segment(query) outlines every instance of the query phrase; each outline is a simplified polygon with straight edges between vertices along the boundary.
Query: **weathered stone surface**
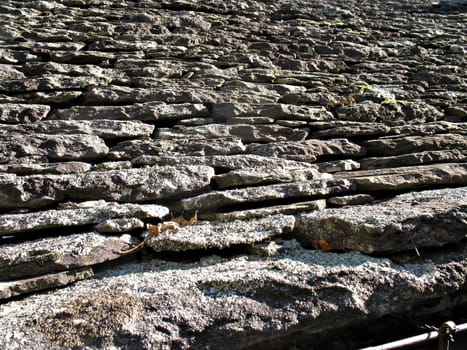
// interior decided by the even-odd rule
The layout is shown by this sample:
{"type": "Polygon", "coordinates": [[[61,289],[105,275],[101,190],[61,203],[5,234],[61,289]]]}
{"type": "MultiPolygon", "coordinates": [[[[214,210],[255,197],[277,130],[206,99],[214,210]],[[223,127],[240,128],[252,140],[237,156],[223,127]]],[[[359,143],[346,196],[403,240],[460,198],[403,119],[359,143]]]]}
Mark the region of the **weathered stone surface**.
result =
{"type": "Polygon", "coordinates": [[[151,125],[137,121],[103,120],[82,120],[78,121],[70,120],[44,120],[46,121],[37,122],[33,124],[9,125],[0,125],[0,133],[4,135],[15,133],[40,134],[78,134],[95,135],[105,139],[134,138],[145,137],[149,137],[154,130],[154,125],[151,125]]]}
{"type": "Polygon", "coordinates": [[[121,256],[120,252],[128,247],[128,242],[118,238],[110,238],[91,232],[41,239],[19,243],[2,245],[0,248],[0,264],[1,280],[19,279],[27,277],[46,274],[64,270],[68,270],[97,264],[107,261],[116,259],[121,256]]]}
{"type": "Polygon", "coordinates": [[[337,173],[335,174],[336,178],[346,178],[356,185],[359,190],[366,191],[397,190],[409,190],[422,189],[431,186],[447,185],[452,186],[456,185],[461,186],[467,184],[467,164],[463,163],[450,163],[446,164],[438,164],[408,167],[390,168],[337,173]]]}
{"type": "MultiPolygon", "coordinates": [[[[28,104],[15,104],[8,103],[0,105],[0,123],[32,123],[45,118],[48,114],[50,110],[50,107],[46,105],[28,104]]],[[[4,128],[1,125],[0,128],[4,128]]]]}
{"type": "Polygon", "coordinates": [[[32,134],[14,133],[4,133],[0,131],[0,156],[3,162],[26,156],[44,156],[53,161],[78,160],[96,160],[101,159],[106,156],[109,150],[103,139],[94,135],[87,135],[71,134],[67,135],[53,134],[42,134],[36,133],[32,134]]]}
{"type": "Polygon", "coordinates": [[[413,305],[431,303],[448,294],[460,292],[466,282],[467,266],[465,245],[450,253],[450,263],[439,255],[431,255],[431,261],[415,264],[397,265],[386,259],[374,258],[357,253],[338,254],[304,250],[293,241],[285,241],[279,249],[280,253],[272,257],[240,256],[224,259],[213,255],[195,263],[169,263],[155,259],[136,263],[129,263],[110,271],[99,274],[99,278],[81,281],[69,287],[26,299],[12,301],[0,306],[0,325],[5,336],[0,339],[0,346],[16,344],[41,350],[70,346],[98,348],[110,343],[119,348],[141,344],[154,348],[178,346],[182,348],[204,347],[238,349],[254,346],[270,340],[280,341],[281,337],[290,337],[295,332],[305,332],[310,338],[337,328],[335,314],[339,313],[339,327],[354,325],[357,319],[373,319],[393,313],[413,312],[413,305]],[[72,321],[83,318],[87,321],[81,325],[73,325],[72,321]],[[76,329],[76,332],[62,332],[61,329],[76,329]],[[108,318],[110,314],[119,314],[120,318],[108,318]],[[35,320],[36,327],[30,327],[31,319],[35,320]],[[81,310],[93,309],[92,314],[81,310]]]}
{"type": "Polygon", "coordinates": [[[284,184],[262,185],[264,186],[251,187],[221,191],[213,191],[193,197],[182,199],[181,204],[185,210],[190,210],[197,209],[201,211],[224,208],[230,206],[236,206],[255,203],[257,204],[269,201],[295,198],[298,201],[308,197],[318,197],[343,192],[350,191],[352,187],[351,183],[346,180],[340,180],[336,181],[323,179],[324,180],[318,180],[303,182],[293,182],[284,184]]]}
{"type": "Polygon", "coordinates": [[[95,224],[100,223],[108,219],[127,218],[161,218],[169,214],[169,209],[163,206],[152,204],[136,204],[124,203],[122,204],[107,202],[101,200],[78,203],[63,204],[62,209],[54,210],[39,211],[30,213],[10,214],[0,215],[0,235],[9,235],[29,231],[95,224]]]}
{"type": "Polygon", "coordinates": [[[366,194],[356,194],[354,195],[340,196],[336,197],[332,197],[327,199],[327,203],[334,206],[358,205],[366,204],[371,202],[375,199],[370,195],[366,194]]]}
{"type": "Polygon", "coordinates": [[[314,122],[309,124],[311,128],[318,128],[323,130],[321,130],[310,133],[310,137],[317,138],[346,138],[368,136],[378,136],[387,134],[391,131],[390,127],[381,123],[373,123],[369,122],[365,123],[346,121],[333,121],[331,122],[314,122]]]}
{"type": "Polygon", "coordinates": [[[199,156],[226,155],[243,153],[246,147],[239,138],[217,138],[212,140],[180,138],[163,140],[136,140],[124,141],[111,148],[108,157],[114,160],[130,160],[137,157],[143,156],[166,156],[170,155],[175,156],[199,156]]]}
{"type": "Polygon", "coordinates": [[[251,144],[247,146],[247,152],[259,155],[277,157],[294,160],[310,162],[314,162],[319,156],[328,155],[353,156],[358,155],[362,155],[364,152],[361,147],[345,139],[333,139],[331,140],[308,140],[297,142],[279,142],[264,144],[251,144]]]}
{"type": "Polygon", "coordinates": [[[449,150],[456,149],[465,150],[467,147],[467,135],[451,134],[441,134],[443,135],[423,136],[412,136],[394,137],[382,138],[375,140],[366,141],[363,145],[367,150],[368,154],[376,155],[389,156],[425,151],[430,151],[447,149],[449,150]]]}
{"type": "Polygon", "coordinates": [[[321,178],[321,174],[316,169],[308,167],[292,168],[261,168],[258,167],[254,168],[233,170],[227,173],[213,176],[213,179],[218,188],[221,189],[236,187],[241,187],[266,184],[281,183],[316,180],[321,178]]]}
{"type": "Polygon", "coordinates": [[[315,164],[318,168],[320,172],[334,173],[340,171],[348,171],[360,169],[360,163],[355,161],[351,159],[348,159],[344,160],[340,160],[324,162],[320,162],[315,164]]]}
{"type": "Polygon", "coordinates": [[[0,172],[8,173],[12,173],[20,175],[41,174],[61,174],[80,173],[84,173],[90,170],[92,166],[88,163],[72,161],[69,162],[53,163],[20,163],[0,164],[0,172]]]}
{"type": "Polygon", "coordinates": [[[301,141],[304,140],[308,134],[305,130],[295,129],[280,126],[266,125],[257,125],[239,124],[235,125],[209,124],[208,125],[185,127],[177,129],[158,129],[158,137],[161,139],[188,138],[195,139],[207,139],[237,137],[246,143],[257,142],[301,141]]]}
{"type": "Polygon", "coordinates": [[[34,292],[52,288],[62,287],[77,281],[89,278],[94,276],[93,272],[91,268],[84,268],[76,270],[66,271],[30,278],[8,282],[0,282],[0,299],[8,299],[22,294],[34,292]]]}
{"type": "Polygon", "coordinates": [[[201,213],[197,216],[203,219],[215,221],[230,221],[239,219],[241,220],[255,218],[266,217],[279,214],[289,215],[305,211],[323,210],[326,206],[326,199],[318,199],[315,200],[290,204],[271,206],[264,206],[260,208],[222,213],[206,213],[208,214],[201,213]]]}
{"type": "Polygon", "coordinates": [[[132,217],[134,218],[127,218],[109,219],[105,220],[94,226],[95,230],[102,233],[116,233],[129,232],[138,229],[144,228],[144,222],[138,218],[132,217]]]}
{"type": "Polygon", "coordinates": [[[290,160],[272,157],[265,157],[257,155],[247,154],[233,154],[231,155],[192,156],[175,155],[177,156],[149,156],[143,155],[135,158],[131,161],[135,166],[150,165],[183,165],[206,165],[224,171],[229,171],[237,169],[264,168],[275,169],[298,168],[312,168],[316,169],[316,166],[309,163],[290,160]]]}
{"type": "Polygon", "coordinates": [[[193,225],[182,227],[176,232],[170,231],[163,232],[159,236],[148,239],[145,244],[156,251],[176,251],[195,250],[213,248],[223,249],[232,246],[244,244],[252,244],[266,240],[282,234],[290,233],[293,229],[295,220],[294,216],[288,215],[277,214],[270,217],[262,218],[217,222],[207,222],[199,221],[193,225]]]}
{"type": "Polygon", "coordinates": [[[69,109],[65,109],[57,110],[52,116],[52,118],[59,119],[86,120],[107,119],[112,120],[116,119],[125,120],[158,121],[179,120],[184,118],[199,117],[207,117],[209,113],[206,107],[202,104],[192,104],[188,103],[174,104],[168,104],[161,102],[150,102],[146,103],[136,104],[125,106],[76,106],[69,109]]]}
{"type": "Polygon", "coordinates": [[[2,208],[38,208],[65,200],[72,200],[76,201],[102,199],[112,201],[122,201],[137,202],[181,197],[200,192],[207,188],[214,173],[212,168],[204,166],[167,166],[138,169],[119,170],[104,172],[89,172],[85,174],[49,175],[25,176],[21,177],[11,174],[0,174],[0,202],[2,208]]]}
{"type": "Polygon", "coordinates": [[[466,238],[467,196],[467,188],[434,190],[406,193],[376,204],[348,207],[344,209],[337,209],[329,208],[322,211],[301,214],[297,215],[297,222],[294,235],[306,244],[311,245],[314,240],[325,240],[333,249],[346,250],[354,250],[366,253],[376,253],[402,251],[425,247],[442,246],[449,243],[460,242],[466,238]]]}
{"type": "Polygon", "coordinates": [[[393,167],[413,165],[418,165],[434,163],[457,162],[465,162],[467,158],[466,151],[461,149],[448,150],[431,151],[427,151],[384,157],[373,157],[361,159],[359,161],[361,170],[393,167]]]}

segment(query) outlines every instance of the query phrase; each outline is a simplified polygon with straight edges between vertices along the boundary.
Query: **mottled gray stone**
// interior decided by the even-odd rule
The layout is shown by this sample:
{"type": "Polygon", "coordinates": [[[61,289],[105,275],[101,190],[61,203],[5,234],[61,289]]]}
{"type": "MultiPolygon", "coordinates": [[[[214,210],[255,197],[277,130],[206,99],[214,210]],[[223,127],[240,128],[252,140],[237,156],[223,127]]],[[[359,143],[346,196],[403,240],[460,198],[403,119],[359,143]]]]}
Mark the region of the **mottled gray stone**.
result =
{"type": "Polygon", "coordinates": [[[82,120],[78,121],[72,120],[46,120],[31,124],[11,125],[0,125],[0,134],[6,135],[10,133],[45,134],[74,134],[95,135],[105,139],[137,138],[142,137],[149,137],[154,130],[154,125],[151,125],[137,121],[103,120],[82,120]]]}
{"type": "Polygon", "coordinates": [[[46,117],[50,110],[50,107],[46,105],[28,104],[13,104],[7,103],[0,106],[0,123],[33,123],[46,117]]]}
{"type": "Polygon", "coordinates": [[[354,250],[366,253],[396,252],[425,247],[437,247],[462,241],[466,236],[467,200],[467,188],[451,188],[407,193],[372,205],[351,206],[344,208],[328,208],[322,211],[301,214],[297,215],[297,222],[294,235],[309,246],[316,240],[325,240],[333,249],[346,250],[354,250]]]}
{"type": "Polygon", "coordinates": [[[350,191],[352,187],[351,183],[346,180],[337,181],[324,179],[304,182],[294,182],[283,184],[266,185],[221,191],[214,191],[189,198],[185,198],[180,201],[185,210],[192,210],[197,209],[201,211],[219,209],[231,206],[250,204],[260,205],[262,203],[275,200],[277,201],[294,198],[298,201],[311,197],[321,197],[342,192],[350,191]]]}
{"type": "Polygon", "coordinates": [[[35,134],[11,133],[4,133],[0,132],[0,156],[8,161],[17,158],[28,156],[44,156],[53,161],[80,160],[96,160],[101,159],[106,156],[109,150],[102,138],[94,135],[75,134],[63,135],[33,133],[35,134]]]}
{"type": "Polygon", "coordinates": [[[104,233],[116,233],[129,232],[138,229],[144,228],[144,222],[138,218],[132,217],[134,218],[127,218],[109,219],[105,220],[94,226],[94,228],[97,232],[104,233]]]}
{"type": "Polygon", "coordinates": [[[367,150],[368,154],[374,155],[389,156],[426,151],[443,150],[447,149],[449,150],[456,149],[465,150],[467,147],[467,136],[458,134],[439,134],[441,135],[425,136],[402,136],[381,138],[364,142],[363,145],[367,150]]]}
{"type": "Polygon", "coordinates": [[[240,219],[246,219],[263,217],[267,217],[278,214],[290,215],[305,211],[323,210],[326,206],[326,199],[318,199],[316,200],[301,202],[297,202],[292,204],[288,204],[272,206],[263,206],[260,208],[228,212],[214,213],[199,213],[198,216],[203,219],[215,221],[230,221],[240,219]]]}
{"type": "Polygon", "coordinates": [[[420,165],[434,163],[459,162],[465,162],[467,158],[467,151],[459,149],[455,149],[453,150],[425,151],[394,156],[381,157],[373,157],[361,159],[359,161],[361,169],[375,169],[393,167],[413,165],[420,165]]]}
{"type": "Polygon", "coordinates": [[[76,201],[102,199],[112,201],[120,201],[137,202],[182,197],[198,193],[209,188],[210,182],[215,170],[206,166],[163,166],[138,169],[118,170],[103,172],[89,172],[85,174],[43,175],[18,176],[11,174],[0,174],[0,204],[2,208],[38,208],[65,200],[72,200],[76,201]]]}
{"type": "Polygon", "coordinates": [[[58,174],[85,173],[91,169],[91,164],[82,162],[70,161],[71,162],[53,163],[16,163],[4,164],[0,165],[0,172],[7,173],[13,173],[19,175],[44,174],[58,174]]]}
{"type": "Polygon", "coordinates": [[[0,346],[7,347],[12,344],[21,344],[22,348],[55,349],[66,346],[101,348],[104,343],[119,349],[143,343],[149,348],[188,348],[207,347],[229,349],[240,349],[291,336],[290,331],[306,332],[307,337],[316,337],[328,331],[336,332],[345,327],[354,326],[357,320],[376,320],[389,314],[413,313],[413,305],[431,304],[443,297],[461,292],[467,277],[466,246],[462,245],[449,253],[450,261],[446,262],[446,255],[432,254],[429,261],[400,265],[383,258],[375,258],[356,253],[327,253],[305,250],[292,241],[286,241],[280,245],[279,254],[269,257],[243,255],[227,258],[209,256],[196,263],[166,262],[155,259],[123,265],[99,274],[99,278],[84,280],[65,288],[0,305],[0,326],[4,335],[0,340],[0,346]],[[76,333],[62,332],[66,329],[76,329],[76,333]],[[90,309],[94,310],[92,314],[80,311],[90,309]],[[35,320],[36,327],[31,327],[31,320],[35,320]],[[81,325],[76,319],[86,319],[81,325]],[[340,319],[336,325],[336,314],[340,319]]]}
{"type": "Polygon", "coordinates": [[[170,231],[166,231],[155,237],[147,239],[145,245],[150,247],[156,251],[178,251],[195,250],[213,248],[223,249],[232,246],[245,244],[249,245],[269,239],[271,239],[276,236],[292,232],[295,220],[294,216],[288,215],[277,214],[270,217],[217,222],[211,222],[199,221],[193,225],[182,227],[176,232],[170,231]]]}
{"type": "Polygon", "coordinates": [[[310,181],[320,179],[321,175],[315,168],[307,167],[294,168],[290,167],[286,168],[269,168],[253,167],[246,169],[241,169],[233,170],[227,173],[213,176],[213,179],[219,189],[223,189],[235,187],[241,187],[257,185],[303,181],[310,181]]]}
{"type": "Polygon", "coordinates": [[[206,165],[224,171],[229,171],[237,169],[262,168],[276,169],[297,168],[312,168],[316,169],[316,166],[309,163],[290,160],[280,158],[270,157],[248,154],[231,154],[233,155],[187,156],[182,155],[166,156],[162,155],[158,156],[149,156],[143,155],[135,158],[131,161],[135,166],[152,165],[183,165],[206,165]]]}
{"type": "Polygon", "coordinates": [[[298,142],[279,142],[264,144],[249,144],[247,147],[247,152],[259,155],[277,157],[293,160],[310,162],[314,162],[318,157],[330,155],[351,156],[361,155],[365,152],[360,146],[351,142],[346,139],[316,140],[312,139],[298,142]]]}
{"type": "Polygon", "coordinates": [[[64,204],[60,210],[49,210],[26,213],[0,215],[0,236],[20,233],[29,231],[87,225],[100,223],[108,219],[127,218],[161,218],[169,214],[169,209],[163,206],[152,204],[140,204],[122,203],[122,204],[107,202],[101,200],[72,204],[64,204]]]}
{"type": "Polygon", "coordinates": [[[83,89],[89,86],[94,86],[108,83],[104,77],[95,77],[91,76],[87,77],[72,77],[64,75],[52,75],[43,77],[20,79],[0,81],[0,91],[10,93],[56,90],[73,89],[83,89]]]}
{"type": "Polygon", "coordinates": [[[19,280],[7,282],[0,282],[0,299],[8,299],[22,294],[35,292],[52,288],[56,288],[65,286],[80,280],[86,279],[95,276],[91,268],[83,268],[80,269],[55,273],[19,280]]]}
{"type": "Polygon", "coordinates": [[[329,198],[326,200],[328,204],[335,206],[359,205],[366,204],[371,202],[375,199],[370,195],[366,194],[354,194],[356,195],[352,195],[333,197],[329,198]]]}
{"type": "Polygon", "coordinates": [[[129,242],[119,238],[106,237],[95,233],[88,232],[77,234],[47,238],[11,244],[5,244],[0,247],[0,265],[1,279],[6,280],[19,279],[27,277],[41,275],[93,265],[121,257],[120,251],[128,248],[129,242]]]}
{"type": "Polygon", "coordinates": [[[324,162],[315,163],[315,164],[318,168],[320,172],[332,173],[342,171],[349,171],[356,170],[360,168],[360,163],[355,161],[351,159],[347,159],[345,160],[340,160],[324,162]]]}
{"type": "Polygon", "coordinates": [[[132,120],[151,121],[158,121],[179,120],[184,118],[199,117],[206,117],[210,114],[204,105],[200,104],[183,103],[179,104],[168,104],[161,102],[150,102],[123,106],[75,106],[71,108],[57,110],[52,116],[52,118],[59,119],[85,120],[108,119],[132,120]]]}
{"type": "Polygon", "coordinates": [[[108,158],[115,160],[131,160],[136,157],[145,156],[202,156],[225,155],[243,153],[246,148],[240,138],[234,138],[217,138],[212,140],[180,138],[161,140],[157,139],[153,140],[137,140],[123,141],[112,147],[109,153],[108,158]]]}
{"type": "Polygon", "coordinates": [[[454,185],[461,186],[467,184],[467,163],[441,163],[439,164],[379,169],[337,173],[335,174],[336,178],[346,178],[356,185],[359,190],[366,191],[407,190],[411,190],[422,189],[431,186],[450,186],[454,185]]]}
{"type": "Polygon", "coordinates": [[[205,139],[209,140],[217,138],[239,137],[244,143],[259,142],[301,141],[305,139],[308,133],[304,130],[298,129],[294,129],[277,125],[257,125],[239,124],[235,125],[213,124],[207,124],[207,125],[187,127],[175,128],[170,129],[166,128],[158,130],[158,138],[163,139],[188,138],[195,139],[205,139]]]}

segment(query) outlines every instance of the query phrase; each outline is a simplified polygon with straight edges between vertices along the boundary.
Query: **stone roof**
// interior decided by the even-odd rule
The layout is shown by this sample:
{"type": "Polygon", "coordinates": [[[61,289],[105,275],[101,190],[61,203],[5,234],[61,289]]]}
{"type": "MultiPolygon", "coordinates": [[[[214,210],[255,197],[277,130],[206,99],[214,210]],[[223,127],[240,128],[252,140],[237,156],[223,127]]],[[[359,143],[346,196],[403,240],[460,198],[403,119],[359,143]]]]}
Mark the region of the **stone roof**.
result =
{"type": "Polygon", "coordinates": [[[465,1],[430,3],[426,1],[270,1],[152,0],[130,1],[90,0],[3,0],[0,7],[0,346],[6,349],[200,349],[301,348],[375,345],[375,339],[360,339],[346,330],[379,322],[384,317],[403,317],[414,323],[429,315],[466,306],[467,264],[467,130],[465,1]]]}

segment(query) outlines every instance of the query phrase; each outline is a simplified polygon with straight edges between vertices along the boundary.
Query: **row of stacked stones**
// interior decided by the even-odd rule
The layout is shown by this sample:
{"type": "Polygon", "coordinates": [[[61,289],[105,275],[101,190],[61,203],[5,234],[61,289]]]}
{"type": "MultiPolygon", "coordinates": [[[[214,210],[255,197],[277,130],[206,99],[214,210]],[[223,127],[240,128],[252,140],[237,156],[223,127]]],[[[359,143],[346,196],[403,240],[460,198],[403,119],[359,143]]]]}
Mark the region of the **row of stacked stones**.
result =
{"type": "Polygon", "coordinates": [[[0,349],[57,349],[61,348],[126,349],[204,348],[243,349],[255,345],[282,348],[309,346],[314,342],[357,344],[352,335],[337,339],[333,333],[368,320],[410,312],[410,318],[466,305],[467,257],[467,178],[465,18],[462,7],[435,6],[424,1],[236,1],[147,0],[139,1],[80,0],[1,1],[0,7],[0,166],[0,349]],[[145,239],[145,248],[132,256],[121,254],[146,238],[150,226],[180,217],[197,222],[145,239]]]}

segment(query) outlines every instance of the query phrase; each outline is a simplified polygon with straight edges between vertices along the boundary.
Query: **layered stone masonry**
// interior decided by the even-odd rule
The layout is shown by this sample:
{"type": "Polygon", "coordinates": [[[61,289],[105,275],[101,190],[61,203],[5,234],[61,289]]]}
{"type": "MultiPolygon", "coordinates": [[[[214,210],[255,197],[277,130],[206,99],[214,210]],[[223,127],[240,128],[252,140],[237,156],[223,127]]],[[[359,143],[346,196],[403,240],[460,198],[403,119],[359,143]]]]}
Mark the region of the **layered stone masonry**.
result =
{"type": "MultiPolygon", "coordinates": [[[[201,348],[218,345],[222,333],[223,349],[238,349],[303,331],[313,335],[332,328],[349,326],[357,319],[370,319],[410,310],[412,306],[436,302],[444,295],[453,306],[462,304],[467,275],[466,244],[467,128],[465,36],[461,1],[433,5],[423,1],[324,2],[304,1],[162,1],[52,0],[30,1],[4,0],[0,5],[0,292],[0,326],[7,334],[0,338],[0,347],[49,349],[60,346],[101,348],[162,347],[201,348]],[[81,315],[80,301],[67,295],[96,293],[96,299],[121,292],[123,287],[136,309],[126,310],[110,324],[81,315]],[[198,222],[145,240],[141,266],[121,252],[142,241],[149,233],[146,227],[181,216],[197,216],[198,222]],[[84,279],[91,279],[48,294],[61,305],[70,300],[69,314],[38,309],[46,297],[27,294],[69,284],[84,279]],[[183,263],[182,255],[199,257],[197,262],[183,263]],[[22,319],[38,314],[33,328],[22,319]],[[73,324],[72,330],[62,336],[56,332],[73,324]],[[343,319],[339,327],[328,320],[343,319]],[[87,322],[74,322],[71,315],[87,322]],[[162,251],[165,260],[155,259],[162,251]],[[121,263],[119,268],[106,261],[121,263]]],[[[101,310],[115,308],[107,300],[101,310]]]]}

